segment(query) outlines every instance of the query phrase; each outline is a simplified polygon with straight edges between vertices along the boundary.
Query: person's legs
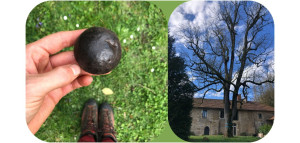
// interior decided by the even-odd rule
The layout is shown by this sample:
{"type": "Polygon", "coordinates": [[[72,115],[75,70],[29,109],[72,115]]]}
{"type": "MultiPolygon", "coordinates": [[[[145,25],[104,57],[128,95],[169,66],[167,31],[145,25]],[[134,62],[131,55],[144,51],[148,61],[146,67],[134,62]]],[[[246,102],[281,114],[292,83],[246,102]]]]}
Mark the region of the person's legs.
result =
{"type": "Polygon", "coordinates": [[[96,142],[96,141],[94,136],[90,134],[86,134],[88,135],[85,135],[81,137],[80,138],[78,141],[79,142],[96,142]]]}
{"type": "Polygon", "coordinates": [[[116,135],[115,137],[116,132],[114,130],[114,119],[113,110],[111,106],[107,103],[102,103],[99,110],[99,137],[101,137],[101,140],[98,141],[105,142],[117,142],[116,135]]]}
{"type": "Polygon", "coordinates": [[[94,142],[98,140],[98,133],[97,135],[98,127],[98,106],[95,100],[91,99],[85,103],[85,104],[82,115],[81,124],[81,132],[80,137],[78,142],[94,142]]]}

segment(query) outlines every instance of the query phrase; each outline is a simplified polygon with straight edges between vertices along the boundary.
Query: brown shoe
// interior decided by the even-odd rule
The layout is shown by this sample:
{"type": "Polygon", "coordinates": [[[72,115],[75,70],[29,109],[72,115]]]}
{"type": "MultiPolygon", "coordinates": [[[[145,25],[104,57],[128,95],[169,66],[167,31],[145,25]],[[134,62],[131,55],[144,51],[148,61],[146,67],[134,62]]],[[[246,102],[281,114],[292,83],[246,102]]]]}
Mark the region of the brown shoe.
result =
{"type": "Polygon", "coordinates": [[[98,139],[98,133],[97,135],[98,127],[98,107],[97,102],[93,99],[89,99],[85,104],[82,115],[81,124],[81,131],[80,138],[86,135],[93,135],[96,142],[98,139]]]}
{"type": "Polygon", "coordinates": [[[115,137],[116,133],[114,130],[114,116],[112,107],[107,103],[105,102],[106,103],[102,103],[99,110],[99,137],[104,138],[110,138],[114,141],[117,142],[116,135],[115,137]]]}

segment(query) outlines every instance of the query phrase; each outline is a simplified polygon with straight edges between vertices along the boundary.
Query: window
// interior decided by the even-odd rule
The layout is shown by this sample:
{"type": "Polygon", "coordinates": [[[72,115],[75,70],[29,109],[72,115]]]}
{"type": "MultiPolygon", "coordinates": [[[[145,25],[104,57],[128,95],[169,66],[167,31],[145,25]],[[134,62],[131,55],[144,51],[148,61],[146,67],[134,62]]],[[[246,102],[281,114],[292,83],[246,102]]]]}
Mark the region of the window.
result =
{"type": "Polygon", "coordinates": [[[262,114],[260,112],[258,115],[259,120],[260,119],[262,119],[262,114]]]}
{"type": "Polygon", "coordinates": [[[224,118],[224,110],[222,108],[220,111],[220,118],[224,118]]]}
{"type": "Polygon", "coordinates": [[[207,110],[205,109],[203,109],[202,114],[202,118],[207,118],[207,110]]]}
{"type": "Polygon", "coordinates": [[[237,111],[235,116],[234,116],[233,120],[238,120],[238,111],[237,111]]]}

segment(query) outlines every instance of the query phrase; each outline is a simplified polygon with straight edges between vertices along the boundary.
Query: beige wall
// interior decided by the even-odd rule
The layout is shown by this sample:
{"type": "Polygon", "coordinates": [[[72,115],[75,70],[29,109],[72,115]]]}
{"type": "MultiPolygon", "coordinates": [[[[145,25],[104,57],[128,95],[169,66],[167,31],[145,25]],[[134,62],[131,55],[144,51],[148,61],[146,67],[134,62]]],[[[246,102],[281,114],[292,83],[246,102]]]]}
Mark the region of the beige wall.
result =
{"type": "MultiPolygon", "coordinates": [[[[202,118],[202,113],[203,109],[201,108],[193,108],[192,112],[191,113],[192,121],[191,130],[192,134],[197,135],[203,135],[204,133],[204,129],[207,125],[208,126],[210,130],[209,134],[212,135],[224,134],[225,128],[225,123],[224,119],[220,119],[220,109],[207,109],[207,118],[202,118]]],[[[267,124],[266,120],[270,118],[274,115],[274,112],[254,111],[239,111],[238,116],[239,116],[237,121],[233,121],[233,123],[236,123],[236,128],[238,137],[241,133],[246,133],[247,135],[251,135],[255,134],[259,127],[263,124],[267,124]],[[261,113],[262,115],[262,119],[259,119],[258,114],[261,113]]]]}

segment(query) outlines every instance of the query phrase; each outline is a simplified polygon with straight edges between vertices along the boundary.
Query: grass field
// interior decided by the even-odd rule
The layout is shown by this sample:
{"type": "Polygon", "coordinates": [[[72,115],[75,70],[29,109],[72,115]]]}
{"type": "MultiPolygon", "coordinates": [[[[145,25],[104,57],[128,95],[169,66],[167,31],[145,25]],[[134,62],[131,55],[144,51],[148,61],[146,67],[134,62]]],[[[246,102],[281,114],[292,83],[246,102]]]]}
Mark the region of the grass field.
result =
{"type": "MultiPolygon", "coordinates": [[[[96,26],[104,27],[113,31],[118,35],[122,46],[122,57],[119,65],[113,70],[111,74],[103,76],[94,76],[94,82],[89,86],[78,89],[65,96],[58,104],[50,116],[35,135],[40,139],[49,142],[77,142],[80,132],[80,122],[82,109],[85,102],[90,98],[94,98],[100,103],[107,100],[113,107],[115,115],[115,127],[118,141],[128,142],[133,141],[139,142],[150,141],[161,133],[167,120],[167,34],[167,22],[165,17],[160,10],[154,5],[148,2],[114,2],[110,1],[100,2],[59,2],[49,1],[36,6],[29,15],[26,24],[26,43],[32,42],[52,33],[60,31],[74,30],[96,26]],[[104,88],[109,88],[113,90],[114,95],[104,95],[101,90],[104,88]]],[[[65,51],[74,49],[71,47],[64,50],[65,51]]]]}
{"type": "Polygon", "coordinates": [[[188,141],[193,142],[253,142],[258,140],[261,138],[250,136],[237,136],[230,138],[224,138],[224,136],[222,135],[212,135],[208,136],[190,136],[190,140],[188,141]],[[204,137],[207,137],[208,139],[208,141],[203,140],[204,137]]]}

